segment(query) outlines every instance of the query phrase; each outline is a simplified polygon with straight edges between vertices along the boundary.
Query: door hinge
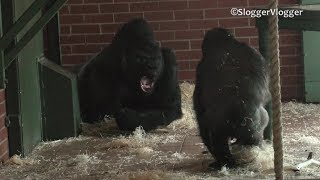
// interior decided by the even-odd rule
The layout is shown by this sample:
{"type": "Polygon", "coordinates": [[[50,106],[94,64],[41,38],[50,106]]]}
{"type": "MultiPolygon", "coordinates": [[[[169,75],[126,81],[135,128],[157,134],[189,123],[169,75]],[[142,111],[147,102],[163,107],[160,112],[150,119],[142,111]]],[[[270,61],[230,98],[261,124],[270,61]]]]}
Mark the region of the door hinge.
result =
{"type": "Polygon", "coordinates": [[[13,119],[17,119],[20,120],[20,115],[18,114],[10,114],[6,116],[5,119],[5,125],[6,127],[10,127],[11,122],[13,119]]]}

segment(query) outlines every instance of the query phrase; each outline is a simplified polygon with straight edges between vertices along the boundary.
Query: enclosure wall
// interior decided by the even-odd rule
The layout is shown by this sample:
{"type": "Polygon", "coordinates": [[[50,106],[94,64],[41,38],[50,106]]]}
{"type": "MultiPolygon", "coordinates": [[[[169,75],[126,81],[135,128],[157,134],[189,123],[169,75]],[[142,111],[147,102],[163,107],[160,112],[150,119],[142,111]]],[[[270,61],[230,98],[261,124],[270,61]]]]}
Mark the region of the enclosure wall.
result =
{"type": "MultiPolygon", "coordinates": [[[[223,27],[231,29],[239,40],[247,43],[258,49],[258,36],[254,18],[246,16],[231,16],[230,11],[231,7],[251,9],[261,7],[265,7],[270,0],[240,0],[236,1],[232,0],[69,0],[65,6],[60,11],[62,62],[64,66],[71,66],[75,64],[83,63],[88,60],[102,48],[109,43],[120,25],[132,18],[137,17],[143,17],[151,23],[154,29],[157,39],[161,41],[161,45],[170,47],[175,49],[178,61],[179,69],[178,75],[180,80],[187,80],[192,81],[195,77],[195,69],[198,62],[201,57],[201,44],[205,31],[214,27],[223,27]]],[[[303,67],[301,47],[301,33],[296,31],[280,30],[280,49],[282,65],[281,70],[282,86],[283,100],[296,99],[301,100],[303,97],[303,67]]],[[[280,5],[286,5],[297,4],[299,0],[280,0],[280,5]]]]}
{"type": "Polygon", "coordinates": [[[6,112],[5,103],[5,93],[4,89],[1,89],[0,92],[0,162],[2,162],[8,159],[9,155],[8,146],[8,140],[7,129],[5,126],[5,116],[6,112]]]}

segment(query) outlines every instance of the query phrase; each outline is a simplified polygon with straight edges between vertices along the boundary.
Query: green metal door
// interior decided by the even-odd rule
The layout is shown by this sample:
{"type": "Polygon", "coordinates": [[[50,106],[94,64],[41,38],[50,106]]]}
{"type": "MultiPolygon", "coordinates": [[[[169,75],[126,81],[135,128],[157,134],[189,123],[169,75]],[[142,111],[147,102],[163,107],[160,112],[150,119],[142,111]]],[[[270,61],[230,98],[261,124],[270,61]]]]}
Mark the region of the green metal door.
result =
{"type": "MultiPolygon", "coordinates": [[[[29,153],[33,148],[41,139],[42,134],[41,125],[41,115],[40,92],[38,72],[38,65],[37,61],[39,57],[43,55],[43,36],[41,30],[18,55],[18,70],[19,74],[20,96],[20,102],[22,126],[22,131],[23,145],[25,153],[29,153]]],[[[22,14],[31,4],[35,0],[15,0],[15,15],[18,19],[22,14]]],[[[41,15],[40,13],[34,20],[29,23],[33,24],[41,15]]],[[[24,32],[23,31],[18,35],[18,39],[23,36],[24,32]]],[[[31,27],[27,25],[24,30],[25,31],[31,27]]]]}
{"type": "Polygon", "coordinates": [[[309,102],[320,102],[320,71],[319,73],[320,65],[320,53],[319,49],[320,37],[320,32],[312,31],[304,31],[303,34],[303,41],[304,57],[304,61],[305,83],[305,93],[306,101],[309,102]]]}
{"type": "MultiPolygon", "coordinates": [[[[7,94],[8,98],[7,100],[10,123],[9,130],[10,152],[11,155],[16,153],[24,155],[28,154],[34,147],[34,146],[40,142],[42,138],[41,121],[41,112],[40,95],[37,59],[43,54],[43,36],[41,30],[23,49],[19,54],[15,62],[10,65],[6,72],[7,78],[7,94]]],[[[13,12],[13,17],[16,21],[31,4],[35,0],[14,0],[12,6],[13,12]]],[[[16,40],[19,40],[30,27],[40,16],[39,13],[18,35],[16,40]]]]}
{"type": "Polygon", "coordinates": [[[320,2],[320,0],[302,0],[301,3],[302,5],[306,5],[319,4],[320,2]]]}
{"type": "MultiPolygon", "coordinates": [[[[320,32],[318,31],[303,31],[303,39],[304,61],[305,83],[305,96],[306,102],[320,102],[320,75],[319,71],[320,67],[320,53],[319,49],[320,37],[320,32]]],[[[320,0],[302,0],[300,4],[305,5],[320,4],[320,0]]]]}

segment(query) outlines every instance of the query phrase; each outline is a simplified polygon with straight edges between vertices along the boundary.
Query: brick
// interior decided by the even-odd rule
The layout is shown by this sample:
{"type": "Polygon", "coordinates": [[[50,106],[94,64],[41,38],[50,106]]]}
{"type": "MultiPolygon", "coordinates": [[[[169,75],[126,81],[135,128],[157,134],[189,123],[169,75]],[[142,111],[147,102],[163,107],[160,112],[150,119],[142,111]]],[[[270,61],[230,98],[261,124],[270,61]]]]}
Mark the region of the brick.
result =
{"type": "Polygon", "coordinates": [[[144,18],[148,21],[153,21],[168,20],[172,20],[174,19],[174,15],[173,11],[158,11],[154,12],[144,12],[144,18]]]}
{"type": "Polygon", "coordinates": [[[65,3],[68,4],[83,4],[83,0],[69,0],[65,3]]]}
{"type": "Polygon", "coordinates": [[[156,39],[161,41],[164,40],[174,40],[175,36],[175,33],[171,31],[157,31],[159,32],[154,32],[155,34],[156,39]]]}
{"type": "Polygon", "coordinates": [[[72,45],[72,53],[75,54],[93,54],[97,53],[101,51],[105,45],[104,44],[100,45],[102,44],[88,44],[86,45],[72,45]]]}
{"type": "Polygon", "coordinates": [[[190,44],[189,41],[162,41],[161,44],[164,47],[168,47],[172,48],[176,50],[186,50],[190,48],[190,44]]]}
{"type": "Polygon", "coordinates": [[[183,10],[188,8],[188,2],[186,1],[159,1],[159,10],[183,10]]]}
{"type": "Polygon", "coordinates": [[[84,4],[92,4],[107,3],[113,3],[113,0],[84,0],[84,4]]]}
{"type": "Polygon", "coordinates": [[[109,13],[124,12],[129,12],[129,5],[127,4],[101,4],[100,7],[100,12],[103,13],[109,13]]]}
{"type": "Polygon", "coordinates": [[[304,76],[304,66],[302,65],[296,65],[295,68],[296,75],[299,75],[304,76]]]}
{"type": "Polygon", "coordinates": [[[219,19],[219,23],[220,27],[228,28],[235,27],[244,27],[249,26],[249,22],[248,18],[236,18],[232,19],[219,19]]]}
{"type": "Polygon", "coordinates": [[[249,18],[249,26],[253,27],[257,27],[256,26],[255,18],[249,18]]]}
{"type": "Polygon", "coordinates": [[[204,35],[204,34],[203,30],[184,30],[182,31],[175,31],[175,39],[179,40],[186,39],[203,39],[204,35]]]}
{"type": "Polygon", "coordinates": [[[281,64],[282,65],[296,65],[303,64],[303,58],[298,56],[284,56],[286,57],[282,57],[280,58],[281,64]]]}
{"type": "Polygon", "coordinates": [[[204,30],[213,28],[218,27],[218,20],[191,20],[190,23],[190,29],[199,29],[204,30]]]}
{"type": "Polygon", "coordinates": [[[204,11],[202,10],[184,10],[182,11],[174,11],[174,16],[176,20],[191,19],[203,19],[204,17],[204,11]]]}
{"type": "Polygon", "coordinates": [[[259,38],[257,37],[250,37],[249,40],[249,45],[255,47],[259,48],[259,38]]]}
{"type": "MultiPolygon", "coordinates": [[[[62,51],[64,64],[71,66],[71,65],[85,62],[96,54],[97,49],[110,43],[114,35],[122,25],[124,23],[135,17],[143,17],[148,20],[154,31],[157,40],[162,41],[162,46],[170,46],[176,48],[176,55],[179,66],[180,77],[185,80],[193,80],[190,71],[195,69],[202,55],[200,48],[205,31],[218,26],[230,29],[234,33],[238,40],[248,43],[254,48],[258,49],[258,36],[255,27],[255,19],[247,17],[233,17],[230,13],[230,8],[233,7],[252,9],[258,7],[264,7],[269,2],[266,0],[257,1],[251,0],[240,0],[238,1],[226,0],[165,0],[161,1],[153,0],[70,0],[59,12],[61,20],[60,26],[62,51]],[[71,45],[72,45],[76,54],[69,54],[71,45]],[[76,16],[87,17],[80,20],[76,16]],[[78,25],[98,25],[96,26],[80,26],[78,25]]],[[[301,40],[301,32],[294,30],[284,30],[280,29],[280,58],[282,67],[281,74],[286,76],[281,79],[284,81],[289,78],[288,82],[282,83],[289,93],[282,97],[287,99],[294,98],[303,99],[303,80],[302,76],[304,73],[301,40]],[[286,77],[289,75],[295,77],[286,77]]],[[[281,0],[280,3],[295,3],[299,0],[281,0]]],[[[286,89],[281,93],[285,94],[286,89]]]]}
{"type": "Polygon", "coordinates": [[[254,36],[258,36],[258,32],[257,28],[253,27],[246,27],[242,28],[235,28],[235,36],[238,37],[243,37],[254,36]]]}
{"type": "Polygon", "coordinates": [[[81,15],[62,15],[59,17],[60,23],[61,24],[79,24],[84,22],[84,17],[81,15]]]}
{"type": "Polygon", "coordinates": [[[5,114],[1,114],[0,117],[0,129],[4,127],[5,127],[5,114]]]}
{"type": "Polygon", "coordinates": [[[177,62],[178,64],[178,70],[189,70],[190,65],[189,67],[189,61],[179,61],[177,62]]]}
{"type": "Polygon", "coordinates": [[[159,2],[144,2],[142,3],[131,3],[130,6],[130,11],[132,12],[153,11],[158,11],[159,9],[159,2]]]}
{"type": "Polygon", "coordinates": [[[202,56],[201,50],[189,50],[187,51],[176,51],[176,56],[177,60],[199,60],[202,56]]]}
{"type": "Polygon", "coordinates": [[[245,42],[243,43],[249,44],[250,42],[250,38],[244,37],[236,37],[237,40],[241,42],[245,42]]]}
{"type": "Polygon", "coordinates": [[[271,0],[258,0],[260,1],[254,0],[248,0],[248,4],[250,7],[255,6],[255,7],[258,6],[262,6],[263,7],[268,5],[270,1],[271,0]]]}
{"type": "Polygon", "coordinates": [[[0,156],[0,160],[3,164],[4,163],[9,159],[9,153],[8,150],[5,154],[1,155],[0,156]]]}
{"type": "Polygon", "coordinates": [[[230,12],[230,8],[227,8],[223,9],[208,9],[204,10],[204,14],[205,14],[204,18],[206,19],[215,18],[222,18],[233,17],[230,12]]]}
{"type": "Polygon", "coordinates": [[[236,0],[238,1],[230,0],[218,0],[218,7],[247,7],[248,5],[247,0],[236,0]]]}
{"type": "Polygon", "coordinates": [[[291,75],[296,74],[296,70],[295,66],[290,66],[292,65],[288,66],[281,66],[280,71],[281,76],[291,75]]]}
{"type": "Polygon", "coordinates": [[[108,34],[100,34],[86,35],[86,43],[103,43],[105,44],[111,42],[114,36],[114,34],[112,33],[108,34]]]}
{"type": "MultiPolygon", "coordinates": [[[[7,128],[6,127],[2,127],[1,129],[0,127],[0,145],[1,143],[2,142],[6,139],[8,138],[7,128]]],[[[1,153],[0,151],[0,155],[4,153],[3,152],[1,153]]]]}
{"type": "Polygon", "coordinates": [[[87,24],[85,25],[72,25],[71,30],[72,28],[72,33],[75,34],[89,34],[100,33],[100,29],[99,25],[91,25],[87,24]]]}
{"type": "Polygon", "coordinates": [[[298,84],[302,84],[304,82],[304,78],[303,76],[299,76],[290,74],[290,75],[285,76],[287,75],[285,75],[281,76],[281,79],[282,85],[287,86],[285,85],[289,85],[296,86],[298,84]]]}
{"type": "Polygon", "coordinates": [[[0,103],[0,115],[7,113],[6,112],[6,103],[4,101],[0,103]]]}
{"type": "Polygon", "coordinates": [[[301,36],[293,35],[290,35],[286,36],[280,36],[280,45],[300,45],[302,43],[302,39],[301,36]]]}
{"type": "Polygon", "coordinates": [[[160,22],[149,22],[149,23],[151,26],[154,32],[155,31],[160,31],[160,22]]]}
{"type": "Polygon", "coordinates": [[[115,22],[127,22],[133,18],[143,18],[143,13],[139,13],[141,12],[137,13],[124,13],[114,14],[114,16],[115,22]]]}
{"type": "Polygon", "coordinates": [[[281,47],[281,45],[279,49],[280,49],[280,54],[283,55],[295,55],[296,53],[296,47],[292,46],[281,47]]]}
{"type": "Polygon", "coordinates": [[[0,89],[0,103],[4,101],[5,101],[5,90],[4,89],[0,89]]]}
{"type": "Polygon", "coordinates": [[[68,5],[64,5],[59,11],[60,16],[61,15],[70,14],[69,6],[68,5]]]}
{"type": "Polygon", "coordinates": [[[190,70],[188,71],[178,71],[178,78],[181,80],[191,80],[195,79],[195,71],[190,70]]]}
{"type": "Polygon", "coordinates": [[[199,63],[200,57],[199,60],[193,61],[189,61],[190,69],[191,70],[196,70],[197,66],[199,63]]]}
{"type": "Polygon", "coordinates": [[[297,6],[299,4],[299,0],[279,0],[279,5],[292,5],[296,4],[297,6]]]}
{"type": "Polygon", "coordinates": [[[73,14],[86,14],[95,13],[99,13],[99,9],[98,5],[70,5],[70,13],[73,14]]]}
{"type": "Polygon", "coordinates": [[[73,64],[82,64],[86,62],[88,58],[86,57],[89,55],[63,55],[62,57],[62,61],[64,65],[73,64]]]}
{"type": "Polygon", "coordinates": [[[118,2],[122,3],[126,3],[139,2],[146,2],[146,0],[114,0],[114,3],[120,3],[118,2]]]}
{"type": "Polygon", "coordinates": [[[286,29],[281,29],[280,28],[279,33],[280,36],[285,35],[301,35],[301,32],[296,30],[286,29]]]}
{"type": "Polygon", "coordinates": [[[200,49],[201,51],[202,41],[203,40],[191,40],[190,43],[191,49],[195,50],[196,49],[200,49]]]}
{"type": "Polygon", "coordinates": [[[61,50],[62,54],[71,54],[71,46],[69,45],[61,45],[61,50]]]}
{"type": "Polygon", "coordinates": [[[304,86],[297,86],[296,88],[297,96],[294,98],[299,102],[300,102],[304,101],[305,103],[304,97],[305,91],[304,86]]]}
{"type": "Polygon", "coordinates": [[[105,24],[101,25],[101,32],[104,33],[114,33],[118,31],[122,25],[123,24],[105,24]]]}
{"type": "Polygon", "coordinates": [[[188,9],[200,9],[215,8],[217,7],[217,0],[199,0],[197,1],[188,1],[188,9]]]}
{"type": "Polygon", "coordinates": [[[189,29],[189,25],[187,21],[175,21],[171,22],[167,21],[169,22],[163,22],[159,23],[160,25],[160,30],[184,30],[189,29]]]}
{"type": "Polygon", "coordinates": [[[70,34],[71,32],[71,27],[68,25],[60,25],[60,34],[70,34]]]}
{"type": "MultiPolygon", "coordinates": [[[[8,140],[6,136],[6,139],[2,139],[3,141],[0,142],[0,160],[3,161],[7,159],[6,154],[8,153],[9,147],[8,140]]],[[[0,139],[1,140],[1,136],[0,139]]]]}
{"type": "Polygon", "coordinates": [[[282,86],[281,89],[282,99],[283,101],[287,101],[290,100],[295,99],[296,96],[297,98],[297,88],[294,86],[282,86]]]}
{"type": "Polygon", "coordinates": [[[87,23],[112,23],[114,22],[113,15],[111,14],[91,14],[89,15],[85,15],[84,17],[84,21],[87,23]]]}
{"type": "Polygon", "coordinates": [[[60,38],[60,43],[63,44],[78,44],[85,43],[85,35],[61,35],[60,38]]]}

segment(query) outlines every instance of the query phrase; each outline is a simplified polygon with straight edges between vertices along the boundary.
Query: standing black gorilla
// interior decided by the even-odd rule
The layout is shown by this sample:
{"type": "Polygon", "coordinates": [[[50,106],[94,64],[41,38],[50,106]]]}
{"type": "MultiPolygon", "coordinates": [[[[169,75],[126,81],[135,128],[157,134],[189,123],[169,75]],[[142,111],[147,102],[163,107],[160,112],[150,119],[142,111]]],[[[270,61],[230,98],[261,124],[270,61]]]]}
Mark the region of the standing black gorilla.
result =
{"type": "Polygon", "coordinates": [[[167,125],[182,115],[181,108],[181,96],[176,73],[176,61],[174,53],[171,49],[165,48],[160,48],[154,37],[153,31],[146,21],[142,19],[134,19],[124,25],[115,36],[110,46],[106,48],[84,66],[80,71],[78,75],[78,84],[81,114],[83,121],[91,123],[102,119],[106,115],[110,115],[114,116],[120,129],[125,130],[133,130],[140,125],[146,130],[154,129],[160,125],[167,125]]]}
{"type": "Polygon", "coordinates": [[[229,147],[229,138],[237,138],[236,143],[242,145],[260,145],[263,139],[263,132],[269,120],[269,118],[264,106],[270,97],[268,86],[269,81],[268,72],[268,65],[264,58],[255,50],[244,43],[238,42],[228,30],[221,28],[216,28],[207,32],[204,38],[202,46],[203,56],[197,68],[197,72],[196,83],[193,100],[197,119],[200,130],[200,134],[204,142],[211,154],[215,157],[216,161],[211,166],[218,169],[225,165],[229,167],[235,166],[235,161],[232,156],[229,147]]]}

